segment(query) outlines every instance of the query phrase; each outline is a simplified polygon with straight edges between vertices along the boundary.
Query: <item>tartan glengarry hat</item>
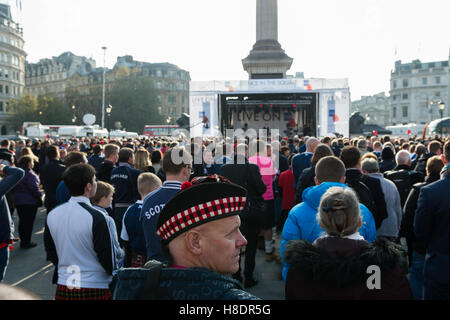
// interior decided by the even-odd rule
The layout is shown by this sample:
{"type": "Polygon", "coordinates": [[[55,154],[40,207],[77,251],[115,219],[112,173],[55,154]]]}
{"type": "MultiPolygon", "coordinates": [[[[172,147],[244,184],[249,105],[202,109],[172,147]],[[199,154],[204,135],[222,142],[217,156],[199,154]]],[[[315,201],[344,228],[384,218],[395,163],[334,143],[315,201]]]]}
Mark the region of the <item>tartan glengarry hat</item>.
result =
{"type": "Polygon", "coordinates": [[[240,213],[245,207],[247,190],[235,184],[219,182],[203,183],[188,188],[180,192],[171,199],[164,207],[158,219],[157,228],[157,233],[162,239],[162,243],[168,243],[179,235],[195,227],[208,222],[236,215],[240,213]]]}

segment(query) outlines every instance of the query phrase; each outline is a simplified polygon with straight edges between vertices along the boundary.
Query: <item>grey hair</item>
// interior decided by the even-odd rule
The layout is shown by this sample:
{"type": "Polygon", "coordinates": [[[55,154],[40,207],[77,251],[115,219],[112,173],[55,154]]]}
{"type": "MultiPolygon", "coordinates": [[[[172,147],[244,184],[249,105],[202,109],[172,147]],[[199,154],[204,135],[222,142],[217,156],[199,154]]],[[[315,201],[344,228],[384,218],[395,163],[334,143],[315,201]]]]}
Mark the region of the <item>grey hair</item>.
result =
{"type": "Polygon", "coordinates": [[[364,139],[360,139],[358,142],[357,148],[358,147],[359,149],[366,150],[368,146],[368,145],[367,141],[364,139]]]}
{"type": "Polygon", "coordinates": [[[308,152],[314,152],[315,148],[316,147],[320,144],[320,140],[314,137],[310,137],[306,143],[306,148],[308,152]]]}
{"type": "Polygon", "coordinates": [[[353,234],[357,231],[361,221],[360,209],[358,199],[354,191],[349,188],[337,187],[332,187],[325,192],[320,201],[318,219],[319,222],[328,235],[338,237],[345,237],[353,234]]]}
{"type": "Polygon", "coordinates": [[[406,150],[400,150],[396,155],[396,163],[400,165],[403,164],[408,164],[408,163],[411,159],[411,154],[406,150]]]}
{"type": "Polygon", "coordinates": [[[361,167],[362,171],[370,173],[375,173],[379,172],[379,165],[377,160],[371,158],[367,158],[361,163],[361,167]]]}

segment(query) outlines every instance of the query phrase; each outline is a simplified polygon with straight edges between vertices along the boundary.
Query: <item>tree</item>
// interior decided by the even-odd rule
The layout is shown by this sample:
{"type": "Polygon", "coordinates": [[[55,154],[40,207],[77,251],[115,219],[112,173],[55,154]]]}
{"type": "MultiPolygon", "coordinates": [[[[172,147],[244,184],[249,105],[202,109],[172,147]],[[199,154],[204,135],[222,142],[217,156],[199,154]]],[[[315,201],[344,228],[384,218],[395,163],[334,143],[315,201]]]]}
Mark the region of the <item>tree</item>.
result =
{"type": "Polygon", "coordinates": [[[42,124],[55,124],[62,125],[71,123],[71,113],[65,104],[60,99],[48,94],[39,96],[35,96],[30,94],[24,94],[18,99],[11,99],[9,102],[8,112],[9,116],[8,118],[9,124],[15,131],[19,130],[24,122],[39,122],[42,124]]]}
{"type": "Polygon", "coordinates": [[[139,76],[133,72],[128,75],[124,71],[123,76],[117,78],[115,85],[112,87],[110,95],[112,108],[110,123],[110,128],[115,121],[120,121],[123,127],[129,131],[142,132],[145,125],[155,124],[159,124],[163,123],[164,119],[158,112],[159,105],[152,78],[139,76]]]}

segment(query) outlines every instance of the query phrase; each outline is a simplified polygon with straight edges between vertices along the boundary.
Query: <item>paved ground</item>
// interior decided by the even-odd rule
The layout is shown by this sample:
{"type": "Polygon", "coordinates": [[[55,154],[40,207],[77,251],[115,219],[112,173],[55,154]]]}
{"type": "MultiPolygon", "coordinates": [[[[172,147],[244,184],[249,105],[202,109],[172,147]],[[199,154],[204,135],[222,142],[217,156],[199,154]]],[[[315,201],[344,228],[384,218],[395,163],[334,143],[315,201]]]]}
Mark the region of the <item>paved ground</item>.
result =
{"type": "MultiPolygon", "coordinates": [[[[19,242],[14,245],[14,249],[11,253],[8,267],[5,276],[4,283],[22,288],[36,295],[42,299],[49,300],[53,300],[56,286],[51,283],[54,269],[53,265],[45,259],[46,257],[43,242],[44,220],[46,216],[44,207],[38,211],[34,227],[32,241],[38,243],[37,247],[27,250],[19,249],[19,242]]],[[[284,300],[284,283],[281,278],[281,265],[274,262],[266,262],[264,251],[258,249],[257,253],[255,273],[256,277],[260,281],[258,285],[252,288],[248,289],[249,292],[265,300],[284,300]]],[[[276,248],[279,249],[279,240],[280,236],[276,236],[276,248]]],[[[14,219],[17,230],[17,215],[14,213],[14,219]]],[[[244,261],[241,261],[242,267],[244,261]]]]}

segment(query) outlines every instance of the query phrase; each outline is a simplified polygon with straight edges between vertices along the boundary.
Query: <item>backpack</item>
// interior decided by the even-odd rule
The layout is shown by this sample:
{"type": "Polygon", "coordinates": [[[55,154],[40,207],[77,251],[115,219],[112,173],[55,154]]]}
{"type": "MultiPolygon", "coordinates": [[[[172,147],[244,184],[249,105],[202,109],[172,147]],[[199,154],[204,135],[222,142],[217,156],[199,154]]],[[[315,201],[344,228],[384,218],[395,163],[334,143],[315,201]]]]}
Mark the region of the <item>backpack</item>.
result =
{"type": "Polygon", "coordinates": [[[412,187],[410,171],[408,171],[404,169],[396,171],[388,171],[384,173],[385,178],[391,180],[395,185],[400,195],[401,203],[401,207],[403,208],[412,187]]]}
{"type": "Polygon", "coordinates": [[[361,181],[361,179],[356,179],[358,180],[349,180],[345,183],[354,190],[358,196],[359,202],[366,206],[372,214],[373,215],[375,211],[375,202],[369,189],[366,184],[361,181]]]}

